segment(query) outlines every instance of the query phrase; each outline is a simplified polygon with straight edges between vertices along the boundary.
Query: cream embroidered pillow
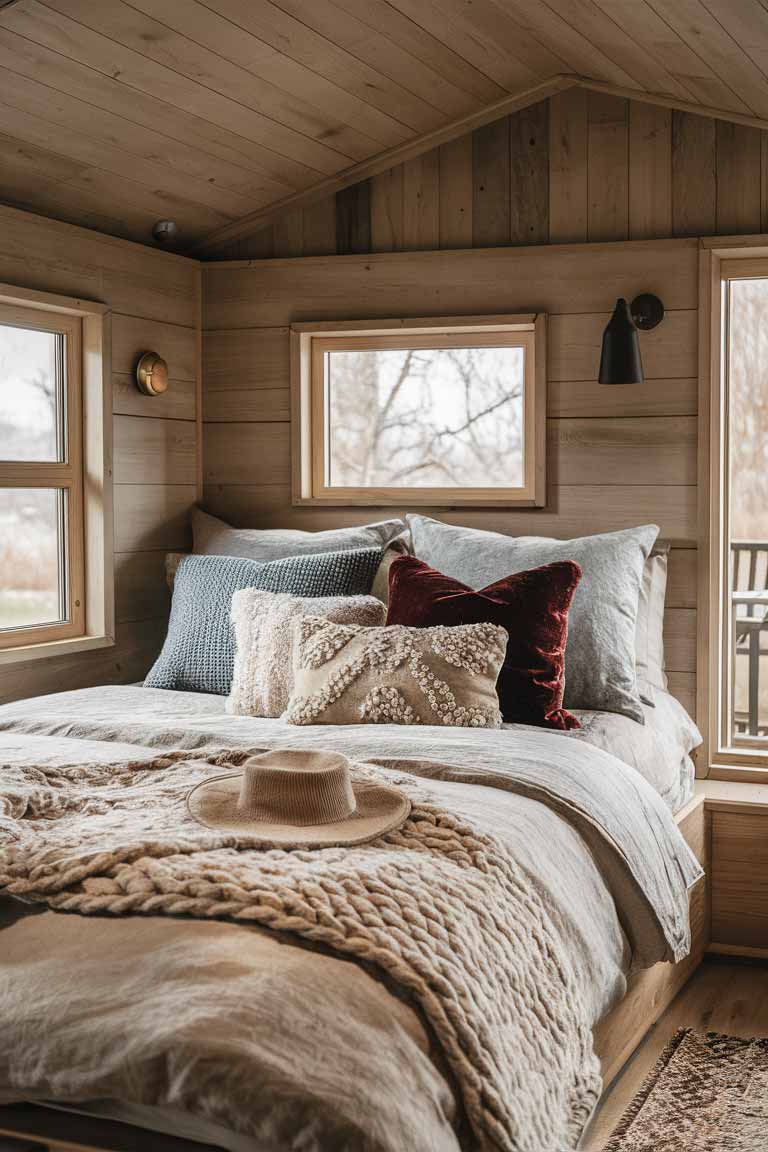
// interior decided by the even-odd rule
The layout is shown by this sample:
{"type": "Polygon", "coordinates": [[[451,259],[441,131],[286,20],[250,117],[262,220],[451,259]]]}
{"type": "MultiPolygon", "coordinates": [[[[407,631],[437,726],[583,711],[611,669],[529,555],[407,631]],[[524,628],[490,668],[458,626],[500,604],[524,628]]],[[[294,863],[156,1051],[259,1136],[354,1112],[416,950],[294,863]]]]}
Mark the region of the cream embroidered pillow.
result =
{"type": "Polygon", "coordinates": [[[381,723],[468,726],[498,728],[501,724],[496,685],[509,637],[504,627],[486,623],[450,627],[414,628],[402,626],[366,627],[336,623],[323,618],[303,617],[294,627],[294,689],[284,717],[292,725],[381,723]]]}
{"type": "Polygon", "coordinates": [[[386,606],[373,596],[298,597],[287,593],[277,593],[249,588],[236,591],[232,597],[231,618],[235,633],[236,650],[231,691],[225,708],[231,714],[276,717],[285,711],[293,689],[293,627],[298,618],[306,615],[325,616],[336,622],[372,626],[383,624],[386,614],[386,606]]]}

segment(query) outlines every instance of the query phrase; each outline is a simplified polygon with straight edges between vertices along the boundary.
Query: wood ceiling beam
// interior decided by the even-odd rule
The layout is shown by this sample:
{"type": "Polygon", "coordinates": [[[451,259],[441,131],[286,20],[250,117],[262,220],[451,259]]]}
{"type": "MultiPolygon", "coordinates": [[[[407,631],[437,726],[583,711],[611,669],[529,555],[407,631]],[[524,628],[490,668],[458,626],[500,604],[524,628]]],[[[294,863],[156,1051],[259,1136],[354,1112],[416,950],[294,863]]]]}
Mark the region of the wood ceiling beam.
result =
{"type": "Polygon", "coordinates": [[[664,107],[711,119],[722,120],[762,130],[768,130],[768,119],[731,110],[686,101],[666,94],[618,86],[584,77],[578,75],[575,86],[635,101],[664,107]]]}
{"type": "Polygon", "coordinates": [[[309,188],[294,193],[270,205],[213,231],[189,249],[187,255],[198,257],[208,251],[241,238],[271,224],[275,218],[289,211],[314,203],[343,189],[418,156],[469,132],[575,86],[579,83],[579,77],[568,74],[558,74],[545,81],[506,97],[478,111],[459,118],[444,126],[397,145],[340,171],[309,188]]]}

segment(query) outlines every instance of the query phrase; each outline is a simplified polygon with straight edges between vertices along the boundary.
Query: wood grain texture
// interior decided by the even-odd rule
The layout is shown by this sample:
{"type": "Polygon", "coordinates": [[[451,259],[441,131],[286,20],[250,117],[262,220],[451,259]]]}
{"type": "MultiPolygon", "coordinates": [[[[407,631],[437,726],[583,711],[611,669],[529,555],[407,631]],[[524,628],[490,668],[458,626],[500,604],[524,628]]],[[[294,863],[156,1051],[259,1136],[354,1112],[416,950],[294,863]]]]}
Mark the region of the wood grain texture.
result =
{"type": "Polygon", "coordinates": [[[403,164],[403,205],[402,248],[414,250],[438,248],[439,244],[439,150],[435,149],[403,164]]]}
{"type": "Polygon", "coordinates": [[[190,421],[116,415],[113,422],[114,450],[114,479],[116,485],[143,484],[195,484],[197,455],[196,448],[196,425],[190,421]]]}
{"type": "Polygon", "coordinates": [[[510,125],[508,117],[481,128],[473,134],[473,246],[486,248],[510,243],[510,125]]]}
{"type": "Polygon", "coordinates": [[[629,148],[628,126],[629,104],[627,100],[590,91],[587,104],[588,122],[588,193],[587,238],[592,241],[626,239],[629,234],[629,148]]]}
{"type": "Polygon", "coordinates": [[[398,166],[370,179],[370,231],[372,251],[395,251],[403,248],[403,166],[398,166]]]}
{"type": "Polygon", "coordinates": [[[336,198],[336,252],[341,255],[363,253],[371,251],[370,181],[363,181],[340,192],[336,198]]]}
{"type": "MultiPolygon", "coordinates": [[[[612,244],[549,246],[475,251],[375,254],[341,262],[331,258],[255,262],[234,268],[211,263],[203,269],[206,330],[283,326],[296,319],[313,320],[362,317],[389,318],[406,315],[462,315],[512,313],[542,310],[552,315],[586,313],[606,316],[606,310],[618,296],[633,297],[639,285],[662,296],[669,313],[697,308],[697,244],[691,240],[630,242],[618,250],[612,244]]],[[[674,321],[668,316],[664,324],[647,336],[661,335],[674,321]]],[[[594,363],[581,378],[594,378],[594,363]]],[[[663,368],[648,375],[666,376],[671,373],[663,368]]],[[[695,375],[695,368],[679,374],[695,375]]]]}
{"type": "Polygon", "coordinates": [[[672,415],[679,416],[696,415],[698,403],[698,380],[694,377],[684,377],[656,379],[647,376],[642,387],[605,387],[594,380],[557,380],[550,377],[548,384],[548,412],[549,416],[596,417],[650,416],[672,415]]]}
{"type": "Polygon", "coordinates": [[[628,176],[629,198],[629,235],[633,240],[668,236],[672,234],[672,113],[670,109],[632,101],[629,106],[629,127],[628,176]]]}
{"type": "Polygon", "coordinates": [[[768,813],[759,811],[744,812],[714,811],[712,815],[712,843],[713,865],[712,890],[712,940],[716,943],[768,949],[768,813]]]}
{"type": "Polygon", "coordinates": [[[549,113],[547,101],[543,101],[519,112],[510,118],[510,243],[515,244],[545,244],[549,238],[549,175],[548,152],[549,113]]]}
{"type": "Polygon", "coordinates": [[[716,209],[716,230],[720,233],[747,233],[760,231],[761,222],[761,133],[756,129],[719,121],[716,128],[717,182],[716,209]]]}
{"type": "Polygon", "coordinates": [[[472,167],[473,149],[472,136],[468,134],[442,146],[439,151],[439,246],[444,249],[472,247],[473,205],[473,171],[472,167]]]}
{"type": "MultiPolygon", "coordinates": [[[[439,507],[423,511],[447,522],[516,535],[549,535],[562,539],[634,527],[643,523],[659,524],[661,537],[677,547],[692,548],[696,539],[696,489],[692,486],[672,486],[596,484],[561,487],[548,486],[546,508],[516,511],[439,507]]],[[[335,527],[369,523],[375,516],[371,508],[305,508],[292,506],[289,484],[216,483],[205,485],[204,502],[211,511],[237,525],[264,528],[286,527],[307,530],[325,530],[335,527]]],[[[404,515],[410,509],[405,506],[386,509],[386,516],[404,515]]]]}
{"type": "Polygon", "coordinates": [[[716,126],[714,120],[676,111],[673,115],[672,169],[672,223],[674,236],[709,235],[716,231],[717,166],[716,153],[716,126]]]}
{"type": "Polygon", "coordinates": [[[165,550],[116,553],[115,558],[115,581],[116,619],[118,624],[143,620],[167,620],[170,604],[170,594],[165,575],[165,550]]]}
{"type": "Polygon", "coordinates": [[[187,549],[191,544],[190,513],[196,498],[196,488],[194,484],[179,485],[157,484],[115,485],[114,494],[115,522],[115,553],[164,549],[169,550],[187,549]]]}
{"type": "Polygon", "coordinates": [[[697,421],[695,417],[623,417],[603,420],[596,418],[577,419],[569,418],[550,419],[547,423],[547,443],[548,481],[555,485],[598,484],[608,479],[626,484],[641,484],[649,479],[659,485],[695,485],[697,464],[697,421]]]}
{"type": "Polygon", "coordinates": [[[587,241],[588,193],[588,125],[587,114],[588,94],[584,89],[577,89],[566,100],[566,94],[555,95],[550,101],[549,130],[549,236],[552,243],[587,241]]]}

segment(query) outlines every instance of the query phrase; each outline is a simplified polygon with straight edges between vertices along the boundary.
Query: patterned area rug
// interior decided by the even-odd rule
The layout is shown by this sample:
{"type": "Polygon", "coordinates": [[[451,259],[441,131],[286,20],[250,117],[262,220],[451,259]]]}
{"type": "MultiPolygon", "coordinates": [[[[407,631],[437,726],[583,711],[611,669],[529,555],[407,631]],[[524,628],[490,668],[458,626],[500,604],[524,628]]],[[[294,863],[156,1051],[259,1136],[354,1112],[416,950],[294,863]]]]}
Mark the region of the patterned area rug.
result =
{"type": "Polygon", "coordinates": [[[743,1039],[715,1033],[699,1034],[690,1029],[680,1029],[667,1046],[606,1145],[604,1152],[757,1152],[768,1149],[768,1039],[743,1039]]]}

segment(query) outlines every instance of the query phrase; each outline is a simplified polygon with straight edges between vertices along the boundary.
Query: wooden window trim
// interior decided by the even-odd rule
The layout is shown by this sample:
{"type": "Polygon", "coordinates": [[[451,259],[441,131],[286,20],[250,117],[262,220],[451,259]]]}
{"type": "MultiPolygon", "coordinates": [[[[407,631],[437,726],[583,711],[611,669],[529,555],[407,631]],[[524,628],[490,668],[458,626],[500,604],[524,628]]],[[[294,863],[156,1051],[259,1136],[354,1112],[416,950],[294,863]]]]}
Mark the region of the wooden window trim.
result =
{"type": "Polygon", "coordinates": [[[109,310],[107,305],[0,283],[0,313],[5,323],[65,333],[67,362],[67,462],[0,462],[0,487],[65,488],[68,493],[68,521],[67,557],[70,618],[65,624],[42,625],[0,634],[0,665],[114,645],[113,527],[111,465],[111,398],[109,366],[109,310]]]}
{"type": "Polygon", "coordinates": [[[768,784],[768,749],[734,748],[728,740],[725,689],[728,673],[726,649],[725,591],[728,586],[728,554],[730,535],[727,512],[729,476],[726,441],[724,433],[728,399],[724,371],[724,281],[768,275],[768,247],[755,237],[702,241],[700,255],[699,356],[699,500],[697,682],[697,714],[705,719],[701,725],[704,742],[699,758],[710,778],[768,784]]]}
{"type": "Polygon", "coordinates": [[[529,507],[545,505],[546,401],[546,315],[538,313],[497,316],[404,318],[372,321],[294,323],[291,327],[292,503],[299,506],[482,506],[529,507]],[[465,347],[470,334],[478,347],[502,344],[525,347],[524,442],[525,484],[520,488],[409,488],[333,488],[326,485],[323,357],[325,352],[361,348],[465,347]]]}

